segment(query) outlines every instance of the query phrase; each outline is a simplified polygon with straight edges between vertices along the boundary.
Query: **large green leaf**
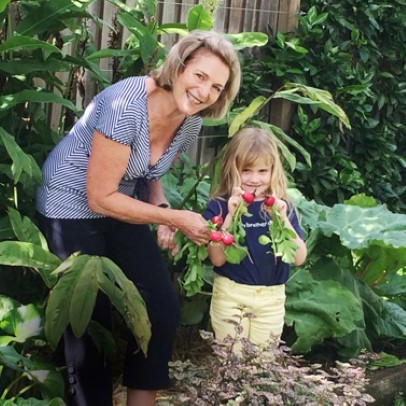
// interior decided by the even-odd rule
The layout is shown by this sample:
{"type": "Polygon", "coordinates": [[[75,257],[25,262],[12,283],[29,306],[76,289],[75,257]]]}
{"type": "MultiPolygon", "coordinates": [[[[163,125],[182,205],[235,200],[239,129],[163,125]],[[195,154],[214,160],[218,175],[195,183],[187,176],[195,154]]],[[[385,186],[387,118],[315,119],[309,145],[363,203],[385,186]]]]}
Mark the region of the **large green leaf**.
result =
{"type": "Polygon", "coordinates": [[[162,184],[164,188],[165,195],[173,208],[179,208],[183,201],[184,196],[178,188],[178,179],[175,175],[171,173],[167,173],[162,179],[162,184]]]}
{"type": "Polygon", "coordinates": [[[0,127],[0,139],[5,147],[9,155],[13,162],[11,168],[15,184],[19,181],[20,177],[23,172],[27,174],[32,180],[34,182],[38,184],[40,183],[42,178],[41,171],[38,165],[31,155],[26,154],[20,147],[16,141],[13,136],[0,127]]]}
{"type": "Polygon", "coordinates": [[[0,405],[3,406],[66,406],[66,404],[64,400],[60,397],[51,399],[46,399],[42,400],[35,398],[31,397],[27,398],[19,397],[18,398],[14,398],[14,400],[9,399],[4,401],[5,402],[0,405]]]}
{"type": "Polygon", "coordinates": [[[394,213],[390,212],[385,206],[369,207],[364,208],[352,205],[341,204],[337,204],[331,207],[320,205],[312,201],[307,201],[299,198],[296,202],[302,214],[303,225],[312,229],[320,229],[324,235],[329,236],[335,234],[339,236],[342,245],[352,250],[358,250],[367,248],[370,244],[378,242],[397,248],[406,248],[406,215],[394,213]]]}
{"type": "Polygon", "coordinates": [[[126,13],[121,13],[117,15],[117,17],[120,23],[125,27],[139,40],[140,46],[140,51],[141,57],[144,63],[149,65],[155,61],[163,58],[165,52],[163,46],[158,42],[156,38],[146,26],[142,24],[138,19],[131,15],[126,13]]]}
{"type": "Polygon", "coordinates": [[[96,300],[98,289],[97,273],[101,266],[100,260],[96,257],[88,257],[88,260],[79,271],[77,277],[77,282],[72,294],[69,317],[73,333],[74,333],[76,337],[81,337],[84,333],[90,321],[96,300]]]}
{"type": "Polygon", "coordinates": [[[296,83],[286,83],[283,88],[272,95],[272,98],[281,98],[302,104],[316,104],[317,107],[337,117],[347,128],[351,128],[348,117],[342,108],[334,102],[333,98],[331,93],[325,90],[312,87],[296,83]]]}
{"type": "Polygon", "coordinates": [[[29,11],[23,20],[22,19],[16,28],[16,32],[22,35],[32,36],[47,32],[53,32],[60,31],[67,27],[69,22],[74,22],[76,17],[90,17],[86,11],[87,6],[95,0],[77,0],[73,1],[69,0],[53,0],[51,1],[40,1],[40,3],[34,2],[28,2],[25,6],[29,11]]]}
{"type": "Polygon", "coordinates": [[[12,60],[0,61],[0,71],[2,71],[12,75],[24,74],[28,74],[34,72],[60,72],[69,71],[71,67],[70,63],[61,60],[53,57],[53,55],[46,60],[47,61],[42,61],[38,58],[32,57],[25,57],[24,59],[16,60],[12,60]]]}
{"type": "Polygon", "coordinates": [[[116,356],[117,352],[117,345],[114,339],[112,332],[107,329],[97,322],[91,320],[88,326],[88,333],[99,352],[104,352],[107,358],[113,361],[117,360],[116,356]]]}
{"type": "MultiPolygon", "coordinates": [[[[27,305],[11,309],[8,313],[4,314],[0,322],[0,328],[10,335],[14,336],[13,341],[19,342],[23,343],[28,338],[42,335],[43,329],[43,312],[42,308],[33,304],[29,304],[27,305]]],[[[0,344],[2,338],[0,336],[0,344]]]]}
{"type": "Polygon", "coordinates": [[[145,304],[138,290],[132,282],[128,280],[120,268],[112,261],[107,258],[101,257],[102,269],[98,269],[98,277],[100,289],[107,295],[112,303],[123,317],[127,325],[137,340],[142,351],[147,355],[148,345],[151,335],[151,328],[145,304]]]}
{"type": "Polygon", "coordinates": [[[63,332],[70,322],[70,310],[73,293],[77,284],[81,282],[78,277],[88,261],[90,257],[86,256],[79,256],[74,258],[70,257],[67,260],[70,265],[66,271],[59,279],[57,283],[50,292],[46,308],[45,319],[45,333],[51,347],[55,350],[61,337],[63,332]]]}
{"type": "Polygon", "coordinates": [[[93,53],[88,56],[87,55],[87,60],[90,61],[97,60],[105,58],[119,58],[131,54],[131,51],[127,50],[120,49],[116,49],[104,48],[93,53]]]}
{"type": "Polygon", "coordinates": [[[46,335],[52,348],[56,348],[64,329],[70,324],[75,335],[79,337],[84,333],[89,324],[99,288],[105,293],[122,316],[139,343],[142,350],[145,354],[151,334],[150,324],[144,301],[135,286],[115,263],[107,258],[85,255],[74,254],[68,258],[54,271],[53,276],[59,275],[59,281],[51,291],[46,309],[45,326],[46,335]]]}
{"type": "MultiPolygon", "coordinates": [[[[64,396],[64,390],[65,388],[64,379],[61,373],[52,369],[37,369],[38,367],[37,365],[35,370],[31,370],[26,373],[27,377],[36,382],[40,384],[40,390],[42,394],[43,398],[49,399],[58,398],[56,397],[63,398],[64,396]]],[[[61,404],[54,399],[55,405],[61,404]]],[[[64,405],[66,403],[61,403],[64,405]]]]}
{"type": "Polygon", "coordinates": [[[7,7],[11,0],[0,0],[0,13],[2,13],[7,7]]]}
{"type": "Polygon", "coordinates": [[[0,52],[8,52],[17,50],[22,49],[26,50],[28,49],[33,50],[38,49],[42,49],[45,55],[45,60],[52,53],[60,53],[61,51],[55,46],[48,43],[31,37],[15,34],[10,38],[2,43],[0,46],[0,52]]]}
{"type": "Polygon", "coordinates": [[[177,34],[183,36],[187,35],[189,31],[184,23],[167,23],[160,25],[157,29],[157,34],[177,34]]]}
{"type": "Polygon", "coordinates": [[[257,114],[259,110],[263,107],[267,100],[264,96],[258,96],[252,101],[251,101],[250,105],[246,108],[233,119],[229,126],[228,134],[230,138],[251,118],[257,114]]]}
{"type": "Polygon", "coordinates": [[[380,328],[381,336],[385,337],[398,338],[405,340],[406,338],[406,311],[401,307],[395,303],[388,301],[383,301],[383,311],[380,320],[380,328]]]}
{"type": "Polygon", "coordinates": [[[19,354],[13,346],[0,346],[0,365],[5,365],[10,368],[22,371],[26,368],[32,368],[34,365],[33,361],[28,358],[23,356],[24,355],[19,354]]]}
{"type": "MultiPolygon", "coordinates": [[[[111,84],[99,67],[98,64],[86,58],[78,56],[64,55],[63,61],[83,67],[89,70],[94,76],[98,80],[99,86],[103,89],[111,84]]],[[[80,111],[79,114],[80,116],[80,111]]]]}
{"type": "Polygon", "coordinates": [[[338,351],[339,355],[345,359],[347,359],[359,357],[360,351],[366,350],[371,352],[373,351],[371,341],[368,337],[365,330],[361,329],[356,329],[351,332],[345,336],[334,338],[339,345],[338,351]]]}
{"type": "MultiPolygon", "coordinates": [[[[289,163],[292,159],[292,163],[290,165],[293,169],[293,158],[290,158],[290,155],[292,155],[289,150],[285,145],[286,144],[290,145],[302,155],[306,162],[310,168],[312,166],[311,157],[308,151],[299,144],[296,140],[289,136],[279,127],[275,126],[271,124],[267,125],[265,123],[265,128],[269,128],[270,131],[276,135],[279,140],[279,146],[285,159],[287,159],[289,163]]],[[[253,123],[256,123],[255,119],[253,123]]],[[[264,123],[261,124],[264,125],[264,123]]]]}
{"type": "Polygon", "coordinates": [[[8,241],[0,242],[0,264],[4,265],[29,267],[37,270],[40,274],[47,286],[49,287],[53,286],[56,277],[51,275],[50,272],[60,264],[61,260],[56,256],[48,251],[41,248],[38,245],[26,242],[8,241]]]}
{"type": "MultiPolygon", "coordinates": [[[[285,321],[288,326],[293,326],[297,335],[297,339],[292,345],[293,350],[299,352],[309,352],[314,345],[322,343],[325,338],[344,336],[352,331],[362,327],[364,317],[361,300],[341,284],[332,280],[320,281],[314,280],[308,271],[302,269],[293,274],[286,286],[286,292],[287,296],[285,321]]],[[[331,271],[326,268],[326,272],[331,271]]]]}
{"type": "Polygon", "coordinates": [[[9,297],[4,295],[0,295],[0,321],[2,320],[3,316],[7,313],[12,309],[20,306],[20,303],[13,299],[9,297]]]}
{"type": "Polygon", "coordinates": [[[36,357],[29,358],[18,353],[13,346],[0,346],[0,365],[4,365],[12,369],[20,372],[31,380],[40,385],[40,389],[47,401],[41,402],[33,399],[19,398],[23,401],[15,403],[24,406],[32,405],[55,406],[64,406],[65,404],[57,399],[50,400],[50,397],[59,396],[61,401],[64,394],[64,382],[61,373],[56,371],[53,367],[43,362],[36,357]]]}
{"type": "Polygon", "coordinates": [[[386,275],[397,272],[401,268],[406,267],[406,247],[400,247],[396,248],[390,245],[387,245],[381,241],[372,241],[367,249],[361,251],[359,254],[368,258],[368,265],[362,272],[362,278],[368,285],[373,285],[381,280],[384,271],[386,275]]]}
{"type": "Polygon", "coordinates": [[[237,50],[243,49],[248,47],[263,46],[267,44],[269,38],[268,35],[262,32],[241,32],[243,33],[231,34],[226,34],[227,37],[237,50]]]}
{"type": "MultiPolygon", "coordinates": [[[[0,217],[0,241],[9,240],[10,240],[14,239],[15,235],[10,224],[8,216],[4,217],[0,217]]],[[[0,173],[1,171],[1,166],[0,164],[0,173]]]]}
{"type": "Polygon", "coordinates": [[[19,241],[24,242],[29,242],[35,244],[39,246],[44,250],[48,250],[48,246],[45,238],[41,232],[38,228],[32,221],[29,217],[23,216],[15,209],[9,207],[8,212],[9,218],[14,232],[19,241]]]}
{"type": "Polygon", "coordinates": [[[204,30],[211,30],[213,25],[213,21],[209,12],[205,8],[201,3],[191,8],[188,13],[186,26],[187,25],[187,30],[192,31],[197,29],[204,30]]]}
{"type": "Polygon", "coordinates": [[[278,127],[260,121],[252,120],[258,127],[266,129],[269,133],[274,135],[274,138],[283,157],[284,161],[286,161],[290,168],[292,173],[296,168],[296,158],[294,154],[288,149],[284,141],[289,141],[296,146],[298,150],[308,159],[305,160],[310,159],[309,154],[297,143],[286,134],[285,134],[283,130],[278,127]]]}
{"type": "Polygon", "coordinates": [[[24,90],[20,92],[1,96],[0,99],[0,112],[11,109],[16,105],[20,103],[25,103],[29,102],[38,103],[57,103],[63,105],[71,110],[77,114],[79,114],[79,112],[75,105],[70,101],[54,93],[49,92],[42,90],[24,90]]]}

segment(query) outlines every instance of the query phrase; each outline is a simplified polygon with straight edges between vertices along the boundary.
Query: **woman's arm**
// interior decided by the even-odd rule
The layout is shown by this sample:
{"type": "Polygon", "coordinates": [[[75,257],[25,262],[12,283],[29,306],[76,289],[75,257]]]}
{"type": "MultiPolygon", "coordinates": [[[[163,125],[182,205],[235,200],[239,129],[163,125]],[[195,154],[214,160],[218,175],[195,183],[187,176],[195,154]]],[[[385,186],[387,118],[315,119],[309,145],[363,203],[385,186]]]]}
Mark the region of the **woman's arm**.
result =
{"type": "Polygon", "coordinates": [[[165,195],[162,184],[160,179],[152,181],[148,181],[150,195],[149,202],[150,203],[156,206],[163,207],[166,205],[166,209],[167,208],[171,207],[165,195]]]}
{"type": "Polygon", "coordinates": [[[178,228],[195,243],[202,244],[208,241],[209,233],[206,223],[202,216],[191,211],[160,208],[148,203],[137,200],[118,191],[119,184],[125,172],[131,152],[130,147],[114,141],[95,131],[93,137],[92,147],[89,162],[87,177],[87,194],[89,207],[92,211],[130,223],[147,224],[162,224],[178,228]]]}
{"type": "MultiPolygon", "coordinates": [[[[161,248],[165,250],[168,249],[170,250],[172,255],[176,255],[179,250],[175,243],[175,234],[178,229],[176,227],[160,224],[157,228],[157,240],[161,248]]],[[[164,193],[163,187],[161,181],[157,180],[158,181],[149,181],[150,198],[149,201],[153,205],[164,208],[170,208],[169,203],[164,193]]]]}

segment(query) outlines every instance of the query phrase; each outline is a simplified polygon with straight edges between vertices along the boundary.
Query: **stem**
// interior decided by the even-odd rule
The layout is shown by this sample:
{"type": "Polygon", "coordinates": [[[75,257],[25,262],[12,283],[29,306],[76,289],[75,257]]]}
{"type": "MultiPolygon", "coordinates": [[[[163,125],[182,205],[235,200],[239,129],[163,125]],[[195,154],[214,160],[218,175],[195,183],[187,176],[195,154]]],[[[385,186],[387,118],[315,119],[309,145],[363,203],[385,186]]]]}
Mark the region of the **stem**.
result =
{"type": "Polygon", "coordinates": [[[7,394],[10,392],[11,388],[17,384],[23,377],[22,374],[15,379],[5,388],[1,397],[0,398],[1,399],[6,399],[7,394]]]}
{"type": "Polygon", "coordinates": [[[373,260],[368,260],[364,268],[362,269],[357,273],[360,278],[362,279],[365,275],[368,270],[369,266],[373,263],[373,260]]]}
{"type": "Polygon", "coordinates": [[[211,158],[211,160],[205,165],[203,167],[201,171],[200,175],[195,183],[188,193],[186,195],[182,201],[180,205],[179,209],[182,209],[186,203],[196,190],[198,186],[202,180],[208,173],[210,169],[211,169],[218,157],[222,152],[224,148],[225,147],[223,147],[218,154],[211,158]]]}
{"type": "Polygon", "coordinates": [[[14,401],[14,399],[18,398],[23,394],[28,391],[35,386],[35,383],[31,383],[33,384],[27,386],[23,388],[10,400],[14,401]]]}
{"type": "Polygon", "coordinates": [[[179,209],[183,209],[183,208],[186,203],[190,198],[196,191],[198,186],[203,179],[207,174],[209,169],[213,163],[215,159],[212,159],[207,166],[204,167],[201,172],[200,175],[197,180],[193,186],[186,195],[182,201],[180,205],[179,209]]]}
{"type": "Polygon", "coordinates": [[[14,204],[16,209],[18,210],[18,194],[17,187],[16,183],[13,187],[13,198],[14,204]]]}

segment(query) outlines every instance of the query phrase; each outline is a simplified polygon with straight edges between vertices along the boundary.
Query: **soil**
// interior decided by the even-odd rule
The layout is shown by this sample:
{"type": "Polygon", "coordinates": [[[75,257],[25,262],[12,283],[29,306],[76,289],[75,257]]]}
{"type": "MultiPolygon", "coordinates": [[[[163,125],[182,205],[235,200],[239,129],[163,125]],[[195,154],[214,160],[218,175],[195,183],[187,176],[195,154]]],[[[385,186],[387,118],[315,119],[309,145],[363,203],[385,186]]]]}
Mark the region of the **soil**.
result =
{"type": "MultiPolygon", "coordinates": [[[[375,401],[374,405],[379,406],[392,406],[396,397],[401,393],[406,394],[406,364],[398,366],[390,367],[371,372],[369,375],[370,382],[367,390],[370,395],[374,397],[375,401]]],[[[403,394],[403,396],[406,402],[406,399],[403,394]]]]}

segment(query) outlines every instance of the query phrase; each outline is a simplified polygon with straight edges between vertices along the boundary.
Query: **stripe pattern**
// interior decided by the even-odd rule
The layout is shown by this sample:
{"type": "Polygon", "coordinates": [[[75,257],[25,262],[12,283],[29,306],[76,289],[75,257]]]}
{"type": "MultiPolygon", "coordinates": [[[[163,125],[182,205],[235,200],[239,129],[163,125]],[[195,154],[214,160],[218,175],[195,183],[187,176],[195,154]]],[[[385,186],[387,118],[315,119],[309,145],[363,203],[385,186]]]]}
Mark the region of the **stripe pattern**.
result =
{"type": "Polygon", "coordinates": [[[43,179],[42,184],[37,190],[37,210],[46,217],[65,219],[81,219],[100,218],[105,217],[90,210],[87,203],[86,190],[86,177],[93,132],[96,130],[115,141],[131,147],[131,153],[125,173],[119,185],[119,191],[129,196],[133,196],[136,183],[139,178],[154,180],[158,179],[169,170],[173,161],[178,153],[183,152],[196,140],[201,128],[202,120],[200,116],[190,116],[185,119],[167,150],[153,167],[149,166],[149,133],[147,103],[147,97],[145,85],[145,76],[127,78],[107,88],[98,94],[89,105],[82,116],[67,135],[58,143],[48,156],[43,166],[43,179]]]}

